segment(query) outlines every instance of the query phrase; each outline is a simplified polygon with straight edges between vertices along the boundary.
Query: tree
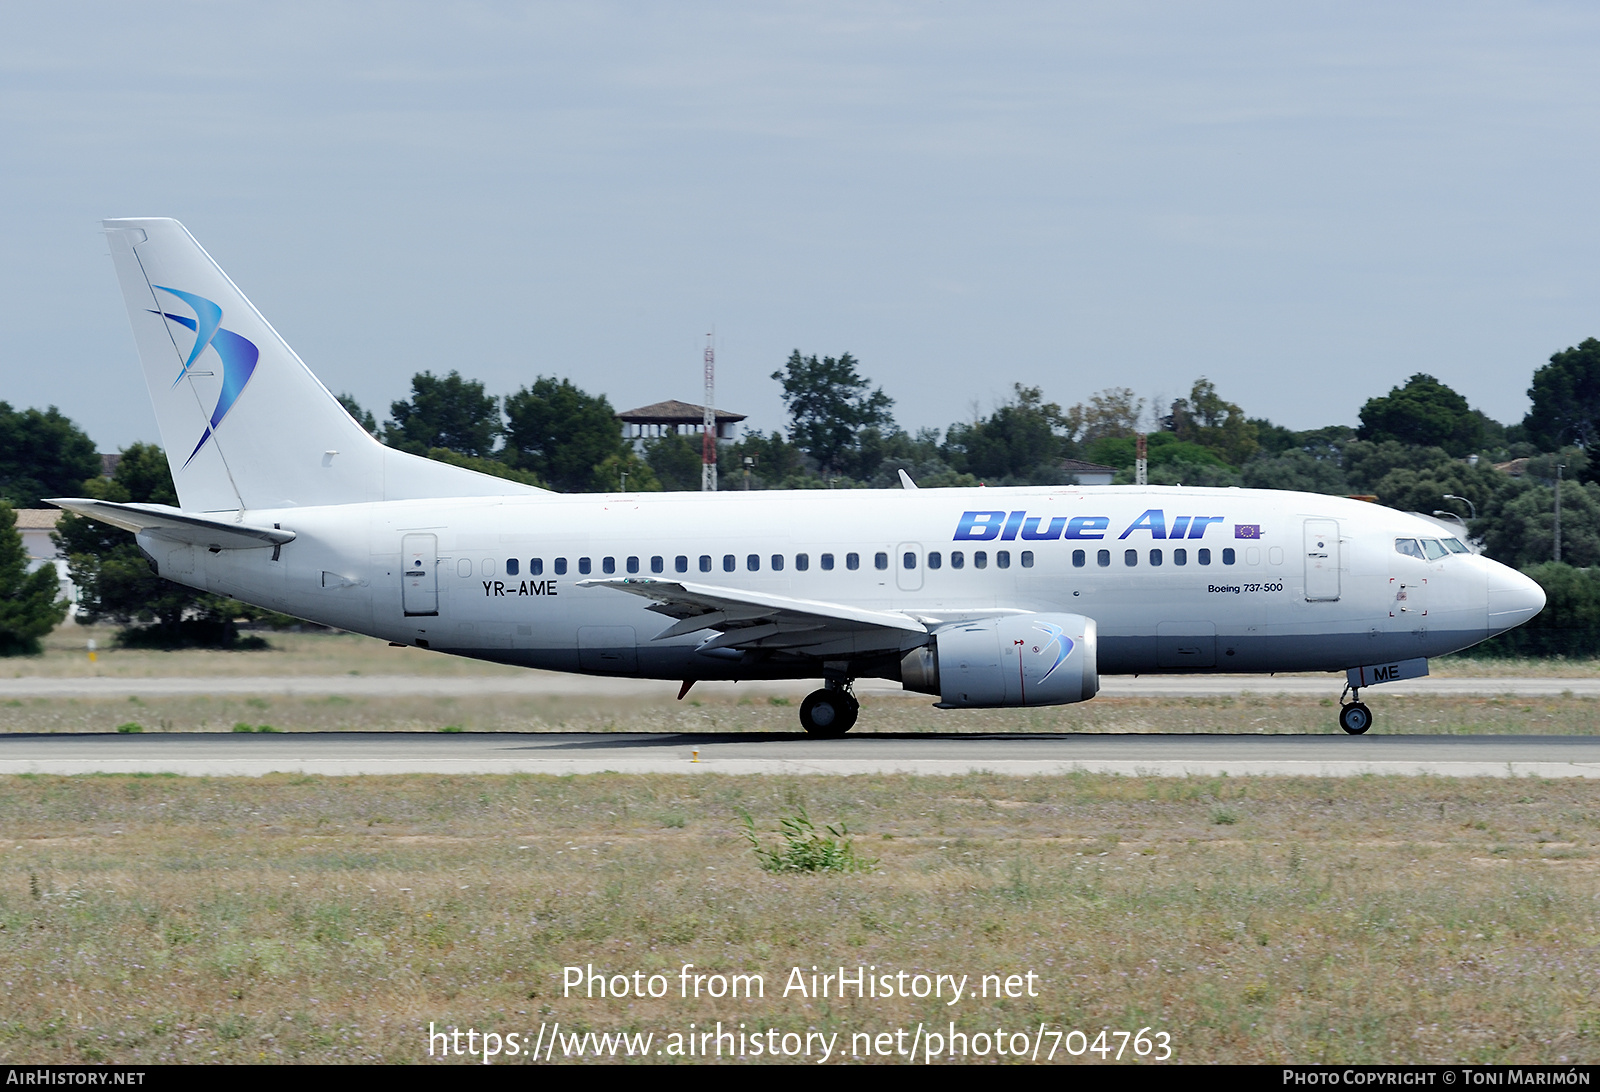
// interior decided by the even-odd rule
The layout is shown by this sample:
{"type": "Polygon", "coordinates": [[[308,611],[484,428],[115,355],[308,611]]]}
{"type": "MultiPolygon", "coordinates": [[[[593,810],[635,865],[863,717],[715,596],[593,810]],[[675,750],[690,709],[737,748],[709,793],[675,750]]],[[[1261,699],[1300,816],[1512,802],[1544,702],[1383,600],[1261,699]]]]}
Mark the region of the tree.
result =
{"type": "Polygon", "coordinates": [[[857,362],[848,352],[837,358],[812,356],[804,358],[796,348],[782,370],[773,372],[771,378],[782,383],[784,403],[791,417],[790,439],[818,464],[825,477],[839,471],[872,471],[859,465],[860,434],[869,428],[884,432],[893,429],[892,401],[880,388],[869,390],[870,380],[857,373],[857,362]]]}
{"type": "MultiPolygon", "coordinates": [[[[59,521],[54,538],[68,557],[68,572],[79,590],[78,617],[86,622],[109,620],[125,627],[118,637],[122,643],[166,647],[185,645],[241,647],[236,621],[239,617],[266,617],[270,613],[181,585],[154,574],[130,533],[88,518],[66,515],[59,521]]],[[[79,486],[85,495],[116,502],[176,504],[177,499],[166,457],[160,446],[140,443],[125,449],[112,479],[94,478],[79,486]]]]}
{"type": "MultiPolygon", "coordinates": [[[[1480,507],[1480,519],[1473,529],[1481,531],[1486,553],[1494,559],[1519,568],[1553,560],[1554,537],[1554,488],[1525,481],[1514,483],[1480,507]]],[[[1563,562],[1579,566],[1600,566],[1600,484],[1565,482],[1562,489],[1561,537],[1563,562]]]]}
{"type": "Polygon", "coordinates": [[[453,369],[447,376],[437,377],[427,371],[412,376],[412,399],[392,403],[390,420],[385,429],[385,442],[390,446],[422,455],[432,448],[446,448],[464,455],[479,457],[490,456],[503,429],[499,408],[499,399],[485,394],[483,383],[464,379],[453,369]]]}
{"type": "Polygon", "coordinates": [[[70,495],[77,491],[81,482],[100,473],[100,459],[90,438],[53,406],[43,412],[33,408],[16,412],[8,403],[0,402],[0,498],[19,508],[37,508],[44,497],[70,495]]]}
{"type": "Polygon", "coordinates": [[[700,489],[702,477],[702,446],[698,439],[675,431],[644,441],[644,458],[663,489],[670,491],[694,491],[700,489]]]}
{"type": "Polygon", "coordinates": [[[1077,403],[1066,412],[1065,419],[1069,438],[1084,446],[1104,438],[1132,437],[1138,430],[1143,415],[1145,400],[1136,396],[1130,387],[1106,388],[1092,396],[1087,403],[1077,403]]]}
{"type": "Polygon", "coordinates": [[[68,603],[59,597],[59,582],[54,564],[45,564],[31,574],[27,572],[28,559],[16,524],[15,510],[8,504],[0,501],[0,656],[37,653],[41,651],[39,640],[65,619],[68,603]]]}
{"type": "Polygon", "coordinates": [[[662,486],[649,464],[631,449],[609,456],[594,467],[588,488],[589,492],[604,493],[625,492],[629,493],[661,491],[662,486]]]}
{"type": "Polygon", "coordinates": [[[540,377],[532,384],[505,398],[507,420],[505,460],[520,468],[533,471],[560,492],[582,492],[592,489],[595,469],[612,456],[621,457],[627,453],[616,415],[605,395],[591,396],[564,378],[540,377]]]}
{"type": "Polygon", "coordinates": [[[989,481],[1011,484],[1059,484],[1063,478],[1059,463],[1068,442],[1065,434],[1069,426],[1059,404],[1043,402],[1040,388],[1015,383],[1013,399],[997,408],[991,415],[970,424],[953,424],[947,432],[943,453],[951,467],[989,481]]]}
{"type": "Polygon", "coordinates": [[[1299,447],[1292,447],[1277,454],[1255,458],[1242,467],[1241,482],[1244,487],[1290,490],[1338,495],[1348,494],[1350,490],[1344,471],[1336,459],[1318,459],[1299,447]]]}
{"type": "Polygon", "coordinates": [[[1221,398],[1210,380],[1202,376],[1194,382],[1189,398],[1172,402],[1171,415],[1164,420],[1164,426],[1181,440],[1197,444],[1213,452],[1224,462],[1233,466],[1240,466],[1256,454],[1260,447],[1257,427],[1247,419],[1240,407],[1221,398]]]}
{"type": "Polygon", "coordinates": [[[1456,458],[1463,457],[1479,449],[1484,441],[1483,415],[1473,412],[1465,398],[1432,376],[1419,373],[1412,376],[1403,387],[1394,387],[1387,396],[1370,399],[1360,411],[1362,424],[1358,432],[1360,439],[1374,442],[1395,441],[1405,444],[1440,447],[1456,458]]]}
{"type": "Polygon", "coordinates": [[[378,432],[378,426],[372,413],[361,406],[350,393],[342,393],[337,396],[337,400],[356,422],[362,426],[370,435],[377,436],[378,432]]]}
{"type": "Polygon", "coordinates": [[[1592,452],[1600,440],[1600,340],[1589,338],[1578,345],[1552,355],[1548,364],[1535,371],[1528,393],[1532,404],[1522,423],[1527,439],[1546,451],[1555,451],[1567,444],[1576,444],[1592,452]]]}

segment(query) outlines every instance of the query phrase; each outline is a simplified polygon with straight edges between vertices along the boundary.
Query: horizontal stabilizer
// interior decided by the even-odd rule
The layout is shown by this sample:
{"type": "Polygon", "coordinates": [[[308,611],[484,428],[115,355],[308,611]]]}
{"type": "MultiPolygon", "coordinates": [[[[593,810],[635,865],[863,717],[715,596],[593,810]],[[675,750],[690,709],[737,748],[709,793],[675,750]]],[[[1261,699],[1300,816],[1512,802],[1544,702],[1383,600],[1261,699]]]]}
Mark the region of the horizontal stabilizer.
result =
{"type": "Polygon", "coordinates": [[[62,508],[135,533],[147,533],[169,540],[212,549],[244,549],[280,546],[295,540],[296,533],[275,528],[263,528],[185,512],[167,505],[149,504],[124,504],[84,498],[48,498],[49,502],[62,508]]]}

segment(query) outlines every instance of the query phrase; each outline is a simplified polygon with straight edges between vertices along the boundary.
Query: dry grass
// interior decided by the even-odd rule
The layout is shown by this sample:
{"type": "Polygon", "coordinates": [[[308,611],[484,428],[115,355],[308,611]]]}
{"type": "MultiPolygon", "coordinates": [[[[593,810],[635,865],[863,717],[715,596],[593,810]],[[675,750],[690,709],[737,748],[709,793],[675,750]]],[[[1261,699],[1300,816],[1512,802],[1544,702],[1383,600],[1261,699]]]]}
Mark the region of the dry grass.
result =
{"type": "MultiPolygon", "coordinates": [[[[798,732],[798,697],[709,695],[677,703],[668,683],[656,698],[495,695],[399,698],[263,695],[103,698],[39,698],[0,700],[0,733],[114,732],[123,724],[138,724],[144,732],[230,731],[239,723],[285,731],[520,732],[692,732],[701,733],[798,732]]],[[[1331,690],[1327,699],[1244,694],[1238,697],[1171,699],[1102,697],[1074,706],[995,710],[932,710],[924,696],[866,696],[855,735],[886,733],[1202,733],[1337,734],[1337,706],[1331,690]]],[[[1425,699],[1385,695],[1371,689],[1364,694],[1384,734],[1473,734],[1593,735],[1600,730],[1600,699],[1572,696],[1542,698],[1434,696],[1425,699]]]]}
{"type": "Polygon", "coordinates": [[[716,1020],[789,1030],[879,1031],[955,1019],[968,1029],[1037,1026],[1168,1029],[1180,1062],[1593,1062],[1599,1050],[1600,822],[1595,786],[1582,780],[1000,778],[601,777],[8,778],[0,781],[0,985],[0,1057],[9,1062],[422,1061],[428,1022],[525,1033],[558,1018],[567,1029],[674,1031],[716,1020]],[[1044,986],[1035,1000],[815,1002],[775,996],[790,966],[841,965],[958,973],[1039,973],[1044,986]],[[683,961],[705,969],[765,973],[764,1002],[562,999],[561,967],[592,962],[609,970],[675,973],[683,961]],[[765,830],[803,806],[818,823],[846,821],[878,870],[854,875],[774,875],[761,871],[739,829],[745,808],[765,830]]]}
{"type": "Polygon", "coordinates": [[[385,641],[357,634],[338,632],[258,631],[271,646],[268,650],[248,651],[118,649],[114,645],[115,627],[63,625],[47,637],[43,655],[0,660],[0,674],[15,677],[98,677],[121,678],[178,677],[376,675],[401,674],[432,677],[510,676],[522,669],[415,649],[392,647],[385,641]],[[86,645],[91,638],[97,643],[96,662],[89,663],[86,645]]]}

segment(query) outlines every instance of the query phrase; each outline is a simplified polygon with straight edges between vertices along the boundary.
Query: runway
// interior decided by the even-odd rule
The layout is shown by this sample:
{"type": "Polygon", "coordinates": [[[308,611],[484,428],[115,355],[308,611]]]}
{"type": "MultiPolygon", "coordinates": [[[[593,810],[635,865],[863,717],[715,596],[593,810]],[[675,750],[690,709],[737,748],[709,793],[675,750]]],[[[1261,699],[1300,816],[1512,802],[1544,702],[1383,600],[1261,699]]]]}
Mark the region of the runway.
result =
{"type": "Polygon", "coordinates": [[[795,735],[574,734],[360,734],[186,735],[20,735],[0,737],[0,774],[172,773],[193,776],[258,776],[277,772],[337,776],[380,774],[588,774],[601,772],[704,774],[890,774],[959,775],[976,772],[1036,776],[1085,772],[1157,776],[1280,775],[1334,777],[1373,775],[1600,777],[1600,737],[1491,736],[995,735],[866,735],[818,741],[795,735]]]}
{"type": "MultiPolygon", "coordinates": [[[[253,676],[26,678],[0,679],[0,700],[43,698],[109,698],[211,695],[362,696],[385,697],[470,697],[488,695],[646,699],[672,697],[678,684],[668,681],[586,676],[529,670],[516,675],[437,677],[403,675],[253,676]]],[[[1102,676],[1100,698],[1159,698],[1216,697],[1244,694],[1337,697],[1344,686],[1344,676],[1168,675],[1164,676],[1102,676]]],[[[1565,695],[1600,698],[1600,677],[1431,677],[1369,687],[1368,694],[1417,695],[1551,697],[1565,695]]],[[[801,695],[816,687],[816,681],[696,683],[695,695],[784,694],[801,695]]],[[[906,691],[894,683],[860,679],[855,691],[864,696],[931,702],[931,697],[906,691]]]]}

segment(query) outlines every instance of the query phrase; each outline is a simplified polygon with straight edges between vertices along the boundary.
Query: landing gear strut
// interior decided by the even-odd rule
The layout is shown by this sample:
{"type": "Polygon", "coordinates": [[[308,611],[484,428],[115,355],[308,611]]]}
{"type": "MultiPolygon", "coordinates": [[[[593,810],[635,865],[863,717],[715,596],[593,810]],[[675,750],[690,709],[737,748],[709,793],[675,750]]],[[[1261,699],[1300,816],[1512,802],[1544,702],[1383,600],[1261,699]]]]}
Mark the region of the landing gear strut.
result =
{"type": "Polygon", "coordinates": [[[1339,716],[1339,724],[1344,731],[1352,735],[1363,735],[1371,726],[1373,719],[1371,712],[1359,699],[1359,690],[1347,686],[1344,693],[1353,695],[1350,703],[1345,703],[1341,694],[1341,708],[1339,716]]]}
{"type": "Polygon", "coordinates": [[[849,680],[843,680],[836,683],[831,680],[825,688],[813,692],[804,699],[799,713],[802,726],[809,735],[821,738],[837,738],[843,736],[856,722],[859,712],[859,702],[849,690],[849,680]]]}

